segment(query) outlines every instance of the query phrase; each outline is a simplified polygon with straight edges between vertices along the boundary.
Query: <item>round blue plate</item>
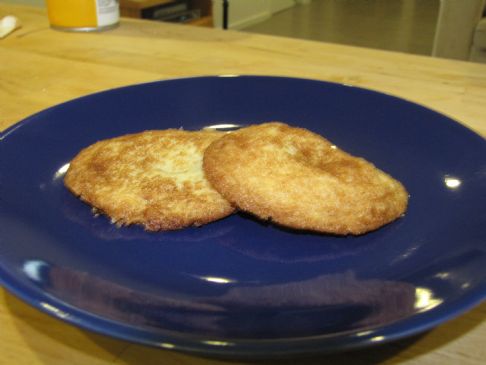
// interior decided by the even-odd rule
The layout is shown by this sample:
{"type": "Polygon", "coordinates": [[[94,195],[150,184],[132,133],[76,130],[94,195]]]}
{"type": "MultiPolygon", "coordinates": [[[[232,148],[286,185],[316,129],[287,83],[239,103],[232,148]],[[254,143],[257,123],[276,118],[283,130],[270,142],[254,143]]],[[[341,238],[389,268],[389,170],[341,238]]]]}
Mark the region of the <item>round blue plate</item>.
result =
{"type": "Polygon", "coordinates": [[[237,77],[205,77],[171,80],[120,88],[83,97],[45,110],[22,121],[0,134],[0,275],[2,285],[26,302],[61,319],[84,328],[131,341],[212,356],[241,357],[270,357],[318,353],[377,344],[418,333],[456,316],[486,299],[486,141],[447,117],[401,99],[358,88],[311,80],[271,77],[241,76],[237,77]],[[356,237],[341,237],[286,230],[239,213],[204,227],[150,234],[137,227],[116,228],[103,216],[95,218],[89,207],[65,190],[62,180],[70,160],[84,147],[102,139],[150,129],[181,128],[192,130],[223,124],[243,125],[278,120],[320,133],[348,152],[365,158],[404,183],[411,196],[406,216],[372,233],[356,237]]]}

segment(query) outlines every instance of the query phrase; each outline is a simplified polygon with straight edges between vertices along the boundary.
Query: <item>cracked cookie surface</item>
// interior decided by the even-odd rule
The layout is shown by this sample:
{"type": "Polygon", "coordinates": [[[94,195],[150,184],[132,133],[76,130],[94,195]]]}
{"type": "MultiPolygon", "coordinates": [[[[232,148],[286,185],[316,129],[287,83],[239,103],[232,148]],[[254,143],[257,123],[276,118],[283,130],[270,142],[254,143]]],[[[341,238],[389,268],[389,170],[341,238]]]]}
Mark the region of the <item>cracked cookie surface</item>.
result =
{"type": "Polygon", "coordinates": [[[339,149],[323,137],[305,129],[291,127],[283,123],[271,122],[247,127],[228,134],[212,143],[205,152],[203,166],[208,180],[224,197],[238,208],[251,213],[265,220],[270,220],[287,227],[341,235],[350,234],[362,234],[376,229],[398,218],[405,212],[408,202],[408,194],[402,184],[364,159],[353,156],[339,149]]]}
{"type": "Polygon", "coordinates": [[[224,217],[232,213],[234,209],[206,180],[202,167],[203,153],[209,144],[221,137],[223,133],[211,131],[187,131],[175,129],[156,131],[149,131],[117,137],[97,142],[82,150],[71,162],[64,180],[66,187],[74,194],[100,212],[110,217],[113,223],[120,225],[140,224],[148,231],[173,230],[194,225],[199,226],[224,217]]]}

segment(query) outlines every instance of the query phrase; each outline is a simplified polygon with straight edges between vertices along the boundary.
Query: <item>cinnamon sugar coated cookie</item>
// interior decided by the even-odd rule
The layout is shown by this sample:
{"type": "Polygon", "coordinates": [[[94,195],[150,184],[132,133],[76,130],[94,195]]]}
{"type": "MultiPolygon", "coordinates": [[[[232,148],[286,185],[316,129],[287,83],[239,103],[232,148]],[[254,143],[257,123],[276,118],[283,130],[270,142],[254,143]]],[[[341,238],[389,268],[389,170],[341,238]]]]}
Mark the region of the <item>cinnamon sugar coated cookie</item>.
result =
{"type": "Polygon", "coordinates": [[[402,184],[367,161],[344,152],[323,137],[304,129],[291,127],[280,122],[271,122],[244,128],[226,135],[214,142],[205,150],[203,167],[207,178],[215,189],[232,204],[265,220],[270,220],[287,227],[342,235],[349,234],[362,234],[376,229],[400,217],[407,210],[408,194],[402,184]]]}
{"type": "Polygon", "coordinates": [[[148,131],[100,141],[82,150],[71,162],[64,181],[67,188],[81,199],[111,218],[112,222],[122,225],[139,224],[149,231],[172,230],[194,225],[198,226],[224,217],[232,213],[234,209],[218,192],[214,190],[205,178],[202,168],[203,152],[209,144],[221,137],[222,133],[205,131],[187,131],[170,129],[162,131],[148,131]]]}

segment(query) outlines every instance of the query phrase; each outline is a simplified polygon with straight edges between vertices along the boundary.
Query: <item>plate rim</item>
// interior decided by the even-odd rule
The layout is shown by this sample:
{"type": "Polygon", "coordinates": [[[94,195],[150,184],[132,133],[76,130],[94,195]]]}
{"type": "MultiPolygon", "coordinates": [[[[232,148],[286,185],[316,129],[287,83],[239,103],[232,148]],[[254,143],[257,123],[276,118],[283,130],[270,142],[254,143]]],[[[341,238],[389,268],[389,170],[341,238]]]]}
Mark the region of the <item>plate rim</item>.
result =
{"type": "Polygon", "coordinates": [[[54,318],[66,323],[88,331],[137,344],[161,349],[172,350],[197,355],[202,355],[220,358],[249,359],[273,359],[306,355],[319,355],[349,350],[356,350],[375,345],[381,345],[423,333],[451,320],[455,319],[479,305],[486,299],[486,283],[484,287],[484,292],[477,290],[469,293],[461,298],[461,306],[453,306],[445,309],[446,303],[422,313],[418,312],[393,322],[364,329],[347,331],[342,333],[301,337],[292,337],[280,339],[245,339],[217,338],[213,336],[183,341],[189,336],[176,335],[171,337],[158,334],[156,341],[152,336],[140,337],[135,334],[139,332],[148,334],[148,331],[138,330],[133,326],[102,317],[73,306],[47,294],[39,289],[26,288],[22,290],[8,282],[2,274],[4,268],[0,267],[0,284],[10,293],[26,304],[54,318]],[[418,320],[416,316],[421,316],[420,325],[409,327],[409,321],[418,320]],[[31,292],[36,291],[40,294],[36,297],[26,294],[27,291],[31,292]],[[127,331],[117,331],[114,327],[121,327],[127,331]],[[340,342],[344,340],[348,340],[351,336],[352,341],[340,342]],[[38,299],[44,297],[42,301],[38,299]]]}
{"type": "Polygon", "coordinates": [[[108,92],[119,91],[126,89],[135,88],[169,82],[188,81],[202,79],[245,78],[291,80],[326,84],[348,89],[357,90],[361,92],[384,96],[392,99],[396,101],[409,103],[426,111],[434,113],[448,120],[449,124],[461,128],[477,137],[481,140],[486,141],[486,136],[484,137],[478,132],[469,126],[464,124],[458,119],[434,108],[428,106],[407,98],[395,95],[393,93],[351,84],[325,80],[301,77],[255,74],[229,74],[213,75],[210,74],[206,75],[199,75],[179,77],[167,78],[130,84],[104,89],[69,99],[45,108],[27,116],[11,125],[0,132],[0,142],[17,129],[31,122],[31,120],[58,107],[77,102],[80,100],[93,97],[104,94],[108,92]]]}

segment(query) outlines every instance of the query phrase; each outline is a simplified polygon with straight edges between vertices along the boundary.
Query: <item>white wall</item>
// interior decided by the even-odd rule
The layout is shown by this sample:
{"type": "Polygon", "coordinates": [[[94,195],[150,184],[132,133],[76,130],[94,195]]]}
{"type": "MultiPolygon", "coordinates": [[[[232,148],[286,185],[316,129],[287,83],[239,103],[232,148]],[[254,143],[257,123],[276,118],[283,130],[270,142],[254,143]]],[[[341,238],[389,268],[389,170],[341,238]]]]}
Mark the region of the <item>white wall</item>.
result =
{"type": "MultiPolygon", "coordinates": [[[[268,18],[271,16],[270,9],[270,0],[228,0],[229,4],[228,28],[236,28],[236,29],[255,24],[268,18]]],[[[213,0],[213,20],[215,27],[222,27],[222,19],[223,15],[222,6],[222,0],[213,0]]]]}
{"type": "Polygon", "coordinates": [[[295,1],[293,0],[270,0],[270,9],[271,13],[275,13],[282,10],[286,9],[295,5],[295,1]]]}
{"type": "Polygon", "coordinates": [[[486,0],[441,0],[441,4],[440,8],[433,49],[432,56],[465,60],[469,59],[474,35],[475,29],[482,16],[486,0]]]}
{"type": "MultiPolygon", "coordinates": [[[[229,28],[240,29],[257,23],[267,19],[273,14],[280,11],[295,5],[298,3],[306,3],[306,1],[298,0],[228,0],[229,4],[229,19],[228,23],[229,28]]],[[[215,27],[222,27],[222,0],[213,0],[213,16],[215,27]]]]}

